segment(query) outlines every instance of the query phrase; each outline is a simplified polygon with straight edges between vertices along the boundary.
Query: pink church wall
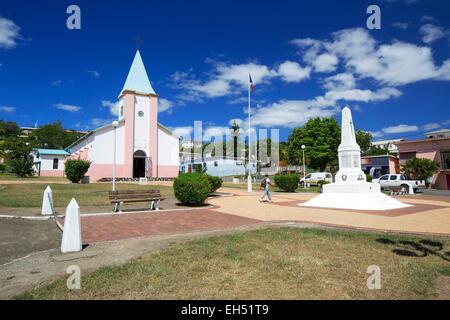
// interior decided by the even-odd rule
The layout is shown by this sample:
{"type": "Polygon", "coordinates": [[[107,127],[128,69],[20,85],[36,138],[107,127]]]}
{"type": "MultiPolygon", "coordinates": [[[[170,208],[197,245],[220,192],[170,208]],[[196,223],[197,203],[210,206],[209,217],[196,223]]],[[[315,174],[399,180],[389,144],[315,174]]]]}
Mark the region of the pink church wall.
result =
{"type": "MultiPolygon", "coordinates": [[[[85,175],[90,177],[90,182],[93,182],[97,181],[102,178],[108,177],[112,177],[112,173],[113,165],[111,164],[91,164],[91,166],[87,174],[85,175]]],[[[119,178],[130,177],[127,173],[128,169],[125,165],[116,164],[116,177],[119,178]]]]}
{"type": "Polygon", "coordinates": [[[125,161],[124,176],[133,177],[133,168],[134,146],[134,124],[135,102],[135,97],[133,93],[125,92],[123,97],[124,105],[125,127],[125,161]]]}
{"type": "Polygon", "coordinates": [[[173,166],[163,165],[159,165],[158,168],[158,177],[161,178],[170,178],[177,177],[179,172],[179,166],[173,166]]]}
{"type": "Polygon", "coordinates": [[[150,96],[150,135],[149,139],[150,143],[150,156],[152,160],[152,178],[160,177],[158,170],[158,113],[157,106],[158,102],[158,98],[155,96],[150,96]]]}
{"type": "Polygon", "coordinates": [[[64,175],[64,171],[62,170],[41,170],[40,172],[40,176],[49,177],[63,177],[64,175]]]}

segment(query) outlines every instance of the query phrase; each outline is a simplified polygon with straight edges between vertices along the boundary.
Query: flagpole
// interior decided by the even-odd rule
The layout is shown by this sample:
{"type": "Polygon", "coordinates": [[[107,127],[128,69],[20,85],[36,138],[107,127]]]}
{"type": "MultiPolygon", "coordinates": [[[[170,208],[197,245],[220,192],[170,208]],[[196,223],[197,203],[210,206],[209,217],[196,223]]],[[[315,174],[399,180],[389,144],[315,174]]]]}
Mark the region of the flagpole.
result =
{"type": "Polygon", "coordinates": [[[247,189],[248,193],[252,193],[252,188],[251,167],[251,89],[250,76],[249,74],[248,93],[248,129],[249,134],[248,141],[249,145],[248,150],[248,170],[247,185],[247,189]]]}

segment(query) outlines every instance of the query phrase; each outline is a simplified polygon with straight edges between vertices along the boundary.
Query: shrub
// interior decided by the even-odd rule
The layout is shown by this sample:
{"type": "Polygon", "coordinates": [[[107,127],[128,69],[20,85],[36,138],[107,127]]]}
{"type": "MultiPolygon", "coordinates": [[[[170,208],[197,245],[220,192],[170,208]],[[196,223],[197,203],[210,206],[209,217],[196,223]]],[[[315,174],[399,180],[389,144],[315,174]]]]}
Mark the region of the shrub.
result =
{"type": "Polygon", "coordinates": [[[79,160],[67,160],[65,163],[65,174],[68,179],[73,183],[79,183],[81,179],[82,179],[89,169],[91,163],[90,161],[78,159],[79,160]]]}
{"type": "Polygon", "coordinates": [[[294,191],[298,188],[300,177],[296,174],[287,174],[283,175],[276,175],[274,179],[275,180],[275,184],[282,190],[288,192],[296,192],[294,191]]]}
{"type": "Polygon", "coordinates": [[[366,174],[366,181],[368,182],[372,182],[373,181],[373,177],[369,174],[366,174]]]}
{"type": "Polygon", "coordinates": [[[0,173],[2,173],[6,171],[6,165],[4,163],[0,163],[0,173]]]}
{"type": "Polygon", "coordinates": [[[206,175],[208,179],[210,186],[209,192],[211,193],[214,192],[222,186],[223,181],[220,177],[208,175],[206,175]]]}
{"type": "Polygon", "coordinates": [[[9,162],[10,171],[20,177],[25,177],[34,175],[33,162],[34,161],[28,158],[17,158],[19,159],[14,159],[9,162]]]}
{"type": "Polygon", "coordinates": [[[324,180],[320,180],[319,182],[318,180],[318,186],[320,190],[320,192],[323,192],[323,185],[331,183],[329,182],[324,180]]]}
{"type": "Polygon", "coordinates": [[[208,178],[206,175],[199,173],[184,173],[175,178],[173,186],[174,190],[175,196],[182,204],[192,206],[197,206],[202,205],[208,196],[209,195],[210,185],[208,178]]]}
{"type": "Polygon", "coordinates": [[[436,173],[438,172],[439,166],[433,161],[429,159],[421,158],[412,158],[407,161],[404,168],[404,173],[412,178],[412,179],[425,180],[425,181],[436,173]]]}

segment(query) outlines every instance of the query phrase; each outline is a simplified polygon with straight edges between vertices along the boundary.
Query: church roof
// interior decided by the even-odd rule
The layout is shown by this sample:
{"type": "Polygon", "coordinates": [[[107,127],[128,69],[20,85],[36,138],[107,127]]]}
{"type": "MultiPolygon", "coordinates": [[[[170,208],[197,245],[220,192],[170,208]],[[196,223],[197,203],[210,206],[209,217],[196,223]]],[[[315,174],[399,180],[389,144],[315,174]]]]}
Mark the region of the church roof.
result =
{"type": "Polygon", "coordinates": [[[130,69],[124,86],[121,92],[121,94],[126,90],[134,91],[138,93],[145,94],[156,94],[152,87],[150,82],[142,59],[138,49],[135,56],[130,69]]]}

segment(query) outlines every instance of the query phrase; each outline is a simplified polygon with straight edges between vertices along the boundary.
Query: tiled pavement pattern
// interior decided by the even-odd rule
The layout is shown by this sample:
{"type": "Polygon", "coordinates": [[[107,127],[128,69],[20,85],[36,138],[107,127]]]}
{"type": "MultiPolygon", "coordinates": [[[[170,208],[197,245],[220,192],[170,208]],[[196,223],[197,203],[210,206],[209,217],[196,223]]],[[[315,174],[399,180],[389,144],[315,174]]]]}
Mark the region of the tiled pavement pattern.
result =
{"type": "MultiPolygon", "coordinates": [[[[187,233],[197,231],[227,229],[260,223],[262,221],[218,212],[208,209],[199,209],[197,210],[163,211],[153,211],[142,213],[127,213],[96,216],[82,216],[81,220],[83,241],[84,244],[143,236],[187,233]]],[[[63,224],[64,218],[59,221],[63,224]]]]}
{"type": "MultiPolygon", "coordinates": [[[[439,209],[446,208],[438,205],[422,204],[415,204],[414,206],[398,209],[388,210],[384,211],[368,210],[363,210],[341,209],[333,209],[333,210],[345,212],[351,212],[363,214],[368,214],[380,216],[391,217],[395,217],[423,212],[439,209]]],[[[277,202],[271,203],[274,205],[286,206],[291,207],[296,207],[297,209],[299,203],[306,202],[297,200],[295,201],[277,202]]],[[[308,208],[307,206],[303,208],[308,208]]]]}

